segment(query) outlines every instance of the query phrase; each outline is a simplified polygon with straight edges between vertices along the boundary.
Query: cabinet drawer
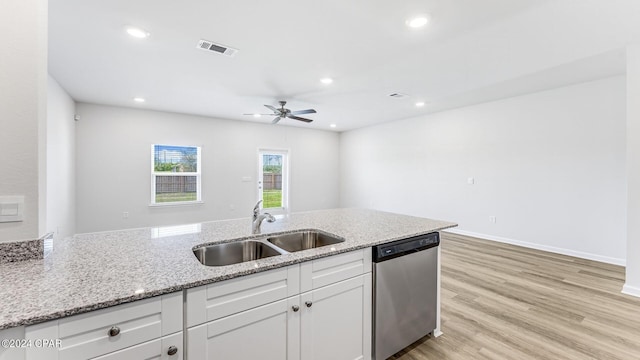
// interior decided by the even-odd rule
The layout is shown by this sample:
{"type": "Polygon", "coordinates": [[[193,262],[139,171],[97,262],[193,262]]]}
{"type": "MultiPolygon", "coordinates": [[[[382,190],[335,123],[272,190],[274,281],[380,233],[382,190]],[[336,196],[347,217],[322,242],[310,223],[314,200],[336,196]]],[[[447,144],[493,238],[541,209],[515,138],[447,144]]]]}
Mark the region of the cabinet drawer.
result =
{"type": "Polygon", "coordinates": [[[294,295],[299,293],[299,265],[293,265],[288,267],[264,272],[190,289],[187,290],[187,327],[193,326],[214,320],[294,295]]]}
{"type": "Polygon", "coordinates": [[[24,334],[27,339],[61,339],[62,346],[57,349],[35,349],[27,354],[27,359],[60,359],[71,360],[92,358],[149,341],[182,330],[182,291],[158,297],[133,302],[74,316],[27,327],[24,334]],[[116,334],[110,334],[112,328],[116,334]]]}
{"type": "Polygon", "coordinates": [[[371,249],[368,248],[328,257],[300,264],[300,276],[301,280],[300,291],[305,292],[360,275],[371,272],[371,249]]]}
{"type": "Polygon", "coordinates": [[[182,332],[171,335],[127,348],[102,356],[92,359],[95,360],[117,360],[130,359],[179,360],[183,360],[183,339],[182,332]],[[176,351],[174,355],[169,355],[169,351],[170,347],[175,347],[176,351]]]}

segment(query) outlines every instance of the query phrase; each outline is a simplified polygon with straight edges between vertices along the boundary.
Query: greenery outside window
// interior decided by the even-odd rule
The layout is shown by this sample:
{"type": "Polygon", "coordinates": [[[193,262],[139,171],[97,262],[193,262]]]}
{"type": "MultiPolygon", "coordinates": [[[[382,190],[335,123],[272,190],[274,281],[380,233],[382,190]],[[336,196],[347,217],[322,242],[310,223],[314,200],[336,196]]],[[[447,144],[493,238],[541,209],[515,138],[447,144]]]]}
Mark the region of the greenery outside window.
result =
{"type": "Polygon", "coordinates": [[[263,200],[262,207],[273,213],[278,213],[288,211],[288,152],[285,150],[259,150],[258,163],[259,161],[258,178],[258,199],[263,200]]]}
{"type": "Polygon", "coordinates": [[[201,147],[192,146],[155,145],[155,143],[152,147],[151,205],[176,204],[184,204],[201,202],[201,147]]]}

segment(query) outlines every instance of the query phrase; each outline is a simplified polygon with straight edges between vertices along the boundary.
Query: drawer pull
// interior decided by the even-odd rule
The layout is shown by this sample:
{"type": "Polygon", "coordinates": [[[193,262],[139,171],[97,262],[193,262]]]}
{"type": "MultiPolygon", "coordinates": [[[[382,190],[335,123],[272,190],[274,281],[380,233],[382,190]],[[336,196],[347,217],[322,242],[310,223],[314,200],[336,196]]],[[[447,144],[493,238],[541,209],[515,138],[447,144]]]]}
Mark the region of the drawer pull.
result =
{"type": "Polygon", "coordinates": [[[312,302],[310,301],[306,301],[305,304],[309,309],[312,305],[312,302]]]}
{"type": "Polygon", "coordinates": [[[114,337],[120,334],[120,328],[116,326],[112,326],[108,333],[110,337],[114,337]]]}
{"type": "Polygon", "coordinates": [[[173,355],[177,354],[178,350],[178,348],[174,346],[170,346],[167,353],[169,356],[173,356],[173,355]]]}
{"type": "Polygon", "coordinates": [[[299,310],[299,306],[295,305],[294,306],[293,304],[292,309],[294,312],[298,312],[299,310]]]}

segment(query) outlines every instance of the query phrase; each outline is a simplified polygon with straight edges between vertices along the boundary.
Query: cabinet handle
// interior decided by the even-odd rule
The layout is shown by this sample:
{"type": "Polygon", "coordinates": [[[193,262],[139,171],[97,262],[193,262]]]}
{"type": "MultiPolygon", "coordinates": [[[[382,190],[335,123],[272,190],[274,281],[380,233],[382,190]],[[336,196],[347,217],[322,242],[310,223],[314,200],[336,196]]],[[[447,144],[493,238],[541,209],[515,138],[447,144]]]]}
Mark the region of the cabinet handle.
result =
{"type": "Polygon", "coordinates": [[[177,354],[178,350],[178,348],[174,346],[170,346],[167,353],[169,356],[173,356],[173,355],[177,354]]]}
{"type": "Polygon", "coordinates": [[[293,304],[292,309],[294,312],[298,312],[299,310],[299,306],[295,305],[294,306],[293,304]]]}
{"type": "Polygon", "coordinates": [[[305,304],[309,309],[312,305],[312,302],[310,301],[306,301],[305,304]]]}
{"type": "Polygon", "coordinates": [[[120,328],[116,326],[112,326],[114,327],[111,327],[108,333],[110,337],[114,337],[120,334],[120,328]]]}

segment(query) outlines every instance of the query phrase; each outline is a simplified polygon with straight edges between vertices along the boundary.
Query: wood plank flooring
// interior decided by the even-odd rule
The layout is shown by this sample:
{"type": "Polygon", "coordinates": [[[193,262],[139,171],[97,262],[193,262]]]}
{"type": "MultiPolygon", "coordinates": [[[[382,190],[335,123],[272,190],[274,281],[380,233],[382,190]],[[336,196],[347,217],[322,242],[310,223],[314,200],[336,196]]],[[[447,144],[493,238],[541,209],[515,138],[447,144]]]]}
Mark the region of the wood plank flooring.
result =
{"type": "Polygon", "coordinates": [[[390,358],[400,360],[451,359],[489,359],[493,360],[538,359],[560,360],[565,359],[631,360],[640,359],[640,299],[620,293],[624,280],[624,267],[617,266],[458,235],[442,233],[442,336],[435,338],[427,336],[390,358]]]}

